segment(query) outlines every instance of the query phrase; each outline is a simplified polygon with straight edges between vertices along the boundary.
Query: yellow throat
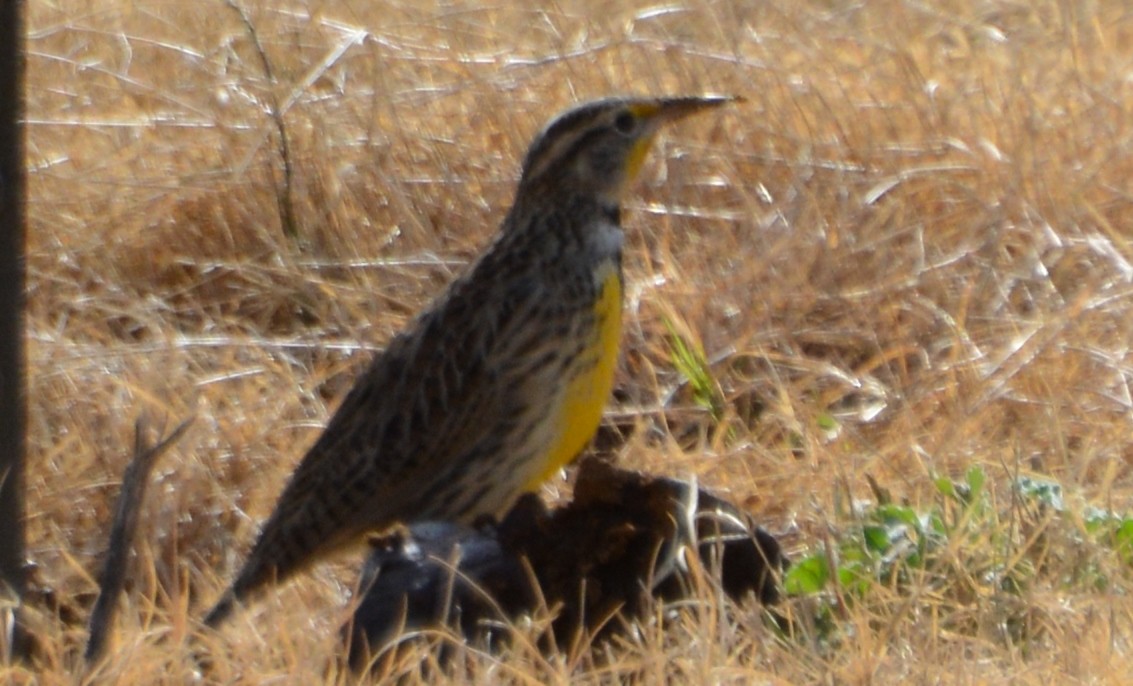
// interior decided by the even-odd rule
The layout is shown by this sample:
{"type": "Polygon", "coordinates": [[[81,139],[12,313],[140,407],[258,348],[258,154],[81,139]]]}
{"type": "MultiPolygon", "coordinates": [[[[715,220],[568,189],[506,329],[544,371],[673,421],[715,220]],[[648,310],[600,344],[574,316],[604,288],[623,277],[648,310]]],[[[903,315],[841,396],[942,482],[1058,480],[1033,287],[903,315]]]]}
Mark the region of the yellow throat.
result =
{"type": "Polygon", "coordinates": [[[543,460],[544,467],[525,485],[527,490],[535,490],[580,453],[595,434],[612,389],[622,325],[622,283],[617,265],[611,260],[602,264],[595,274],[600,290],[594,311],[597,325],[597,332],[591,348],[583,354],[584,359],[596,352],[596,363],[572,379],[567,386],[564,400],[557,415],[555,431],[557,437],[543,460]]]}

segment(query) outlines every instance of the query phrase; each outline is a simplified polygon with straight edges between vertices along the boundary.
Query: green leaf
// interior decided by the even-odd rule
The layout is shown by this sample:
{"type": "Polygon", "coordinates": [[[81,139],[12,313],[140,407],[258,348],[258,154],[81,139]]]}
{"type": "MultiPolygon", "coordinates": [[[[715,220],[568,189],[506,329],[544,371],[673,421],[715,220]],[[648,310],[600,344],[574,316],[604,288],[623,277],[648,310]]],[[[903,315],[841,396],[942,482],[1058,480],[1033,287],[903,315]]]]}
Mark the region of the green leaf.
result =
{"type": "Polygon", "coordinates": [[[919,531],[923,528],[921,523],[920,516],[911,507],[891,504],[879,506],[876,511],[878,519],[887,524],[891,524],[898,523],[907,525],[919,531]]]}
{"type": "Polygon", "coordinates": [[[982,468],[976,464],[968,469],[965,478],[970,491],[970,497],[973,499],[981,493],[986,483],[986,475],[982,468]]]}
{"type": "Polygon", "coordinates": [[[813,595],[823,591],[829,579],[829,572],[825,555],[817,554],[804,559],[798,563],[791,566],[784,576],[783,582],[785,591],[789,595],[813,595]]]}
{"type": "Polygon", "coordinates": [[[891,545],[890,531],[888,527],[877,525],[868,525],[863,527],[863,533],[864,539],[867,549],[881,555],[885,554],[889,549],[891,545]]]}
{"type": "Polygon", "coordinates": [[[860,564],[841,565],[838,570],[838,580],[844,591],[852,596],[862,597],[869,591],[873,584],[873,570],[860,564]]]}
{"type": "Polygon", "coordinates": [[[1114,532],[1114,546],[1116,550],[1125,562],[1133,564],[1133,519],[1126,517],[1114,532]]]}
{"type": "Polygon", "coordinates": [[[1060,512],[1065,510],[1062,487],[1060,483],[1051,480],[1028,477],[1020,477],[1015,480],[1015,487],[1020,494],[1060,512]]]}
{"type": "Polygon", "coordinates": [[[831,432],[837,430],[839,427],[839,422],[830,413],[820,413],[816,419],[816,423],[819,429],[825,432],[831,432]]]}

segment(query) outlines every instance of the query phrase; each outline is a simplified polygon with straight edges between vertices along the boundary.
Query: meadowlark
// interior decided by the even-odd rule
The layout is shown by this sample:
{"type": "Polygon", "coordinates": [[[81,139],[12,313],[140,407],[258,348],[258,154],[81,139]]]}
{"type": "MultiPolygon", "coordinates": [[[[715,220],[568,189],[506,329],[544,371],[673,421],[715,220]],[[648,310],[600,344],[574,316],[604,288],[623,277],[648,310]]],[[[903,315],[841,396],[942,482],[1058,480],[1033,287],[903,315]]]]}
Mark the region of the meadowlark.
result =
{"type": "Polygon", "coordinates": [[[402,521],[441,520],[468,523],[482,515],[501,515],[522,492],[534,490],[583,451],[596,431],[613,382],[621,329],[622,292],[620,203],[661,124],[725,103],[734,98],[715,97],[609,98],[582,104],[556,117],[534,140],[525,157],[514,203],[489,249],[370,364],[294,472],[235,581],[205,618],[206,625],[216,626],[241,602],[271,583],[282,581],[332,552],[362,540],[366,534],[402,521]]]}

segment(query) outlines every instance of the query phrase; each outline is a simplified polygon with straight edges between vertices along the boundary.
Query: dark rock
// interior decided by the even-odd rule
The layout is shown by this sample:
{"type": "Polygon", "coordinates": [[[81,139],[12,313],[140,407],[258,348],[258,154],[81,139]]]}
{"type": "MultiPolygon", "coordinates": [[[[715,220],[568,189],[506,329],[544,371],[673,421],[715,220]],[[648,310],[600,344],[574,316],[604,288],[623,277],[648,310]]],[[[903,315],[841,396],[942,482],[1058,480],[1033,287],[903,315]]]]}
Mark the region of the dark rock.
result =
{"type": "Polygon", "coordinates": [[[689,482],[629,472],[592,458],[581,465],[572,502],[550,512],[535,494],[523,495],[499,524],[474,528],[435,522],[413,524],[372,542],[374,549],[366,563],[360,585],[362,599],[347,630],[350,665],[357,670],[368,665],[370,654],[386,652],[404,632],[447,625],[468,640],[488,648],[506,638],[507,621],[543,608],[559,608],[544,644],[547,648],[580,635],[600,640],[625,625],[615,617],[639,618],[655,600],[674,601],[690,596],[689,557],[692,553],[729,596],[738,602],[750,594],[766,605],[779,600],[777,576],[787,565],[777,541],[737,507],[689,482]]]}

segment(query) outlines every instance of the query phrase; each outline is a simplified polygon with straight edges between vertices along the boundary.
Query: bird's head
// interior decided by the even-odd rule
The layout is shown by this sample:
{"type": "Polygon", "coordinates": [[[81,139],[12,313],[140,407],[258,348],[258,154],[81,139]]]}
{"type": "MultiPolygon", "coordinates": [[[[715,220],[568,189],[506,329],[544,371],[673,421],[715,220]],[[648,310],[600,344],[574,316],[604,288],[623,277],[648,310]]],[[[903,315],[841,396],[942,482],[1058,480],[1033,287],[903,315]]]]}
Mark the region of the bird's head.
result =
{"type": "Polygon", "coordinates": [[[691,96],[655,98],[610,98],[588,102],[566,111],[550,122],[531,144],[524,162],[520,190],[529,192],[565,190],[597,196],[603,203],[615,206],[619,204],[627,187],[640,170],[656,131],[663,124],[738,99],[726,96],[691,96]]]}

